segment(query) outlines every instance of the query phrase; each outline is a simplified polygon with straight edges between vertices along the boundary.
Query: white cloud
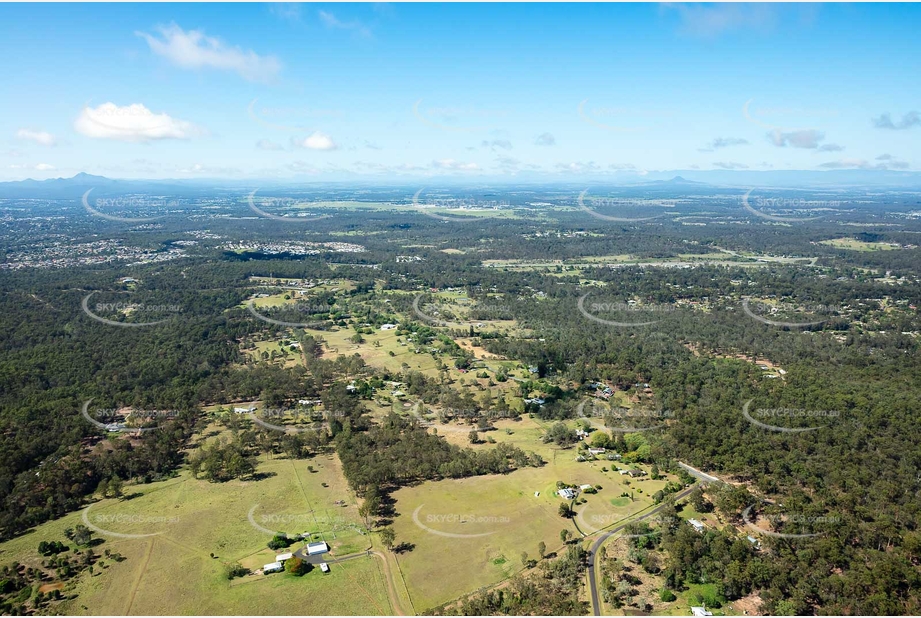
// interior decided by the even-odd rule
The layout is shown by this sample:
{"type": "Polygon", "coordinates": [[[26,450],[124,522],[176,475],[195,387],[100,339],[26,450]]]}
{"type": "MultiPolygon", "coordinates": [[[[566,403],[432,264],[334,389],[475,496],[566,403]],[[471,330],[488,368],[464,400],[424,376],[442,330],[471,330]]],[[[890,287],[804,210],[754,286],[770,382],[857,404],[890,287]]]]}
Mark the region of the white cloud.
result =
{"type": "Polygon", "coordinates": [[[877,118],[871,120],[876,128],[894,130],[905,130],[917,126],[921,126],[921,114],[917,111],[910,111],[899,121],[893,122],[889,113],[882,114],[877,118]]]}
{"type": "Polygon", "coordinates": [[[50,171],[56,169],[55,166],[49,164],[43,163],[39,163],[34,165],[24,164],[10,164],[8,169],[25,170],[46,171],[50,171]]]}
{"type": "Polygon", "coordinates": [[[794,148],[817,149],[820,143],[825,137],[825,133],[813,129],[799,130],[788,132],[784,132],[779,129],[776,129],[768,133],[768,137],[773,144],[778,147],[785,147],[789,146],[794,148]]]}
{"type": "Polygon", "coordinates": [[[732,162],[714,162],[713,165],[719,168],[729,170],[743,169],[747,169],[750,167],[747,165],[742,163],[732,162]]]}
{"type": "Polygon", "coordinates": [[[57,143],[55,137],[50,133],[42,131],[34,131],[27,129],[19,129],[16,134],[17,139],[30,141],[45,146],[53,146],[57,143]]]}
{"type": "Polygon", "coordinates": [[[342,22],[331,13],[326,11],[320,10],[318,12],[320,19],[328,28],[350,30],[363,37],[371,37],[371,30],[358,21],[346,22],[342,22]]]}
{"type": "Polygon", "coordinates": [[[268,81],[275,77],[281,69],[281,63],[273,56],[261,56],[251,50],[245,51],[238,47],[230,47],[217,38],[206,36],[203,31],[195,30],[185,31],[175,23],[168,26],[160,26],[156,28],[162,39],[144,32],[135,32],[146,40],[152,52],[167,59],[175,65],[187,69],[197,69],[206,68],[233,71],[250,81],[268,81]]]}
{"type": "Polygon", "coordinates": [[[171,117],[164,113],[156,114],[140,103],[120,107],[110,101],[95,108],[84,107],[74,124],[75,131],[92,138],[109,139],[132,142],[145,142],[164,139],[187,139],[203,132],[191,123],[171,117]]]}
{"type": "Polygon", "coordinates": [[[545,132],[538,136],[535,141],[535,145],[542,146],[552,146],[556,144],[555,137],[551,133],[545,132]]]}
{"type": "Polygon", "coordinates": [[[319,132],[315,132],[308,137],[301,139],[292,138],[292,145],[298,147],[310,149],[314,150],[329,151],[337,149],[337,145],[329,136],[319,132]]]}
{"type": "Polygon", "coordinates": [[[593,161],[589,161],[587,162],[558,163],[553,167],[562,172],[579,173],[600,172],[601,168],[593,161]]]}
{"type": "Polygon", "coordinates": [[[439,160],[433,161],[432,165],[436,168],[442,169],[466,171],[471,171],[478,170],[479,166],[475,163],[466,163],[457,161],[453,159],[443,159],[439,160]]]}
{"type": "Polygon", "coordinates": [[[705,4],[665,3],[663,7],[677,10],[682,24],[682,30],[688,34],[704,37],[711,37],[719,35],[725,32],[739,29],[752,30],[769,30],[774,27],[778,19],[778,9],[774,6],[762,4],[705,4]]]}
{"type": "Polygon", "coordinates": [[[726,138],[718,137],[711,141],[707,148],[697,149],[701,152],[711,152],[718,149],[735,146],[745,145],[749,144],[748,140],[740,138],[726,138]]]}

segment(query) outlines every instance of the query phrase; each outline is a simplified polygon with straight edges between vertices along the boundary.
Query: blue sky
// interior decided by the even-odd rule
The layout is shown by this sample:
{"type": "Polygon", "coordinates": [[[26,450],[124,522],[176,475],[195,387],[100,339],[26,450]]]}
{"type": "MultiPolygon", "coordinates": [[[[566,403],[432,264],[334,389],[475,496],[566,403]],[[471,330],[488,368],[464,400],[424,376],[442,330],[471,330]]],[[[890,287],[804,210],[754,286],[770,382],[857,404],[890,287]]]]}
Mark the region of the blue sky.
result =
{"type": "Polygon", "coordinates": [[[318,180],[431,177],[576,179],[682,169],[814,170],[858,168],[919,170],[921,41],[917,34],[921,11],[918,5],[550,4],[149,4],[0,5],[0,53],[5,95],[0,100],[0,179],[64,177],[81,172],[128,178],[284,178],[318,180]]]}

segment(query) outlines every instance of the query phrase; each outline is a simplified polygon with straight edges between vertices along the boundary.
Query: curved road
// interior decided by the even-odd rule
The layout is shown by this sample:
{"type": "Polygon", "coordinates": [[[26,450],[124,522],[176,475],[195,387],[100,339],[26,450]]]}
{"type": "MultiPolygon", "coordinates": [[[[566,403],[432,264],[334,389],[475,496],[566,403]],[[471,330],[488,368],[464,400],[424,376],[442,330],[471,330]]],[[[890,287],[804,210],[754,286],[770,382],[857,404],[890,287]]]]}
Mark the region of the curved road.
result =
{"type": "MultiPolygon", "coordinates": [[[[596,580],[595,567],[595,558],[598,551],[607,539],[623,530],[626,526],[636,522],[641,521],[654,515],[663,509],[665,505],[663,504],[658,506],[641,516],[618,526],[602,534],[596,540],[590,547],[588,561],[588,569],[589,585],[593,610],[593,615],[600,616],[601,607],[596,580]]],[[[678,493],[674,494],[676,501],[688,495],[696,488],[697,484],[695,484],[678,493]]]]}

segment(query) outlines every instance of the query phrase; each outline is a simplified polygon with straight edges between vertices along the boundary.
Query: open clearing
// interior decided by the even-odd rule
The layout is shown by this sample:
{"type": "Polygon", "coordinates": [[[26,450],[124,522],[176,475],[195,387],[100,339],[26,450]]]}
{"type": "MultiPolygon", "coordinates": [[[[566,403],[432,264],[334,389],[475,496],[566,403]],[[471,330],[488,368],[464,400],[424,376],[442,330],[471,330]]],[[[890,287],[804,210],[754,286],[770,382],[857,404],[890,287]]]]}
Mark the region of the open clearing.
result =
{"type": "MultiPolygon", "coordinates": [[[[524,468],[508,474],[431,482],[401,489],[394,493],[398,515],[393,525],[399,543],[411,543],[414,548],[398,557],[414,604],[419,611],[436,606],[483,587],[495,584],[522,570],[521,553],[526,550],[531,558],[537,558],[537,544],[543,540],[549,552],[562,550],[560,531],[567,528],[575,539],[580,537],[576,523],[587,533],[610,526],[653,505],[650,495],[665,486],[665,480],[629,480],[610,468],[617,462],[605,461],[576,462],[577,448],[562,449],[541,443],[542,423],[525,417],[522,421],[503,420],[495,423],[497,429],[486,434],[499,442],[507,442],[542,455],[548,463],[541,468],[524,468]],[[562,500],[556,493],[557,480],[569,483],[599,485],[603,488],[595,495],[582,495],[588,503],[574,507],[580,516],[574,520],[562,519],[557,512],[562,500]],[[620,495],[633,492],[634,500],[620,495]]],[[[466,445],[468,428],[455,424],[434,427],[451,442],[466,445]]],[[[479,444],[473,448],[493,448],[492,444],[479,444]]]]}
{"type": "Polygon", "coordinates": [[[252,570],[274,560],[275,552],[265,545],[272,535],[258,528],[292,533],[311,532],[329,543],[334,557],[367,550],[371,541],[361,533],[356,499],[347,486],[336,457],[322,455],[308,460],[260,459],[257,471],[265,477],[257,481],[235,481],[219,484],[193,479],[186,470],[174,479],[125,489],[136,496],[126,500],[102,500],[84,511],[41,525],[33,532],[0,545],[3,562],[38,563],[36,547],[41,540],[64,540],[63,529],[88,522],[97,528],[96,536],[106,541],[95,552],[109,549],[120,553],[127,559],[121,562],[109,561],[92,576],[84,573],[64,595],[79,594],[61,607],[68,614],[200,615],[239,614],[263,615],[308,613],[317,614],[387,615],[393,613],[379,559],[367,556],[332,565],[328,575],[315,570],[299,578],[285,573],[249,576],[228,582],[224,574],[224,565],[238,561],[252,570]],[[110,534],[149,535],[138,538],[124,538],[110,534]],[[345,506],[336,506],[336,500],[345,500],[345,506]],[[308,464],[317,471],[310,474],[308,464]]]}
{"type": "Polygon", "coordinates": [[[868,242],[846,237],[821,241],[819,244],[821,244],[841,249],[866,252],[877,251],[896,250],[901,248],[900,244],[885,242],[868,242]]]}

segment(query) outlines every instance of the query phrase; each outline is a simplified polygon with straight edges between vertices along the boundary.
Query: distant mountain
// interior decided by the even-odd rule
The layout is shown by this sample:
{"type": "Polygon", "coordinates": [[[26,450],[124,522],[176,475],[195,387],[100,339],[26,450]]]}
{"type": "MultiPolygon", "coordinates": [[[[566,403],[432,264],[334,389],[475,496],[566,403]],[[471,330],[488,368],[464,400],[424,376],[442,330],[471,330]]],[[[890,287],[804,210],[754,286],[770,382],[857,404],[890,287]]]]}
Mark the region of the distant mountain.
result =
{"type": "Polygon", "coordinates": [[[787,170],[779,171],[719,170],[634,171],[611,174],[550,178],[544,173],[522,173],[511,178],[486,176],[470,177],[449,176],[428,178],[424,180],[404,177],[387,177],[355,176],[326,181],[291,179],[167,179],[161,180],[115,179],[83,173],[68,178],[0,182],[0,198],[25,199],[79,199],[89,188],[94,190],[94,196],[136,193],[166,195],[205,196],[217,193],[238,194],[258,188],[282,190],[295,189],[302,192],[321,187],[384,187],[418,189],[424,185],[450,187],[493,186],[562,186],[580,188],[620,185],[661,193],[676,190],[700,191],[708,186],[745,189],[750,188],[804,188],[825,189],[884,188],[921,189],[921,172],[882,170],[851,169],[820,171],[787,170]]]}
{"type": "MultiPolygon", "coordinates": [[[[30,179],[0,183],[0,198],[36,199],[79,199],[88,190],[92,189],[95,196],[110,194],[143,193],[177,194],[198,193],[202,188],[197,181],[171,180],[147,180],[115,179],[84,173],[79,173],[72,177],[38,180],[30,179]]],[[[207,184],[208,188],[213,188],[214,184],[207,184]]]]}
{"type": "Polygon", "coordinates": [[[661,186],[667,185],[672,186],[704,185],[708,183],[701,182],[697,181],[688,180],[683,177],[679,175],[672,178],[668,180],[656,180],[652,182],[661,186]]]}

